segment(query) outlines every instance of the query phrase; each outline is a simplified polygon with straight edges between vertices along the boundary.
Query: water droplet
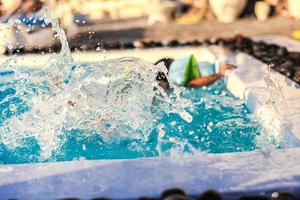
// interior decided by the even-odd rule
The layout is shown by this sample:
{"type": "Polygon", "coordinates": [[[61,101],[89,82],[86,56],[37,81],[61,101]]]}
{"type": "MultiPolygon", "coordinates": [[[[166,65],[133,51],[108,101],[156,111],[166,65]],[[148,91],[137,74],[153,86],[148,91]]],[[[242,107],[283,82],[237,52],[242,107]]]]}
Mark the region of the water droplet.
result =
{"type": "Polygon", "coordinates": [[[16,105],[12,104],[9,106],[10,111],[12,112],[16,112],[17,108],[16,105]]]}
{"type": "Polygon", "coordinates": [[[15,23],[19,25],[23,22],[19,19],[15,19],[15,23]]]}
{"type": "Polygon", "coordinates": [[[194,131],[188,131],[190,132],[187,134],[192,135],[194,134],[194,131]]]}
{"type": "Polygon", "coordinates": [[[176,126],[177,122],[176,124],[176,121],[173,121],[169,124],[172,126],[176,126]]]}

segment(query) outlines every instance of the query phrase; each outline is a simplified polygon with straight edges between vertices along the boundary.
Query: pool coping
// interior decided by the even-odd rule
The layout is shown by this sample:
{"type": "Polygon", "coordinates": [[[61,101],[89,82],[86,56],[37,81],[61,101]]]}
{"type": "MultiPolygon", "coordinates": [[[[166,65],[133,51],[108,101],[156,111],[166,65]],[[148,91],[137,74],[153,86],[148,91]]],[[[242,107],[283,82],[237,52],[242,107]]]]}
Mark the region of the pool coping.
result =
{"type": "MultiPolygon", "coordinates": [[[[283,150],[276,150],[267,148],[259,151],[238,153],[214,154],[206,154],[202,153],[184,158],[147,158],[128,160],[73,161],[69,162],[10,165],[0,165],[0,198],[38,199],[52,199],[66,197],[76,197],[85,199],[103,196],[114,198],[127,199],[136,198],[142,196],[158,196],[162,190],[173,187],[179,187],[185,189],[191,194],[198,194],[211,187],[225,193],[232,192],[254,191],[257,195],[261,191],[282,189],[289,190],[300,189],[300,148],[290,148],[283,150]]],[[[228,57],[222,48],[213,46],[208,49],[221,62],[230,62],[240,67],[226,76],[227,87],[234,95],[243,99],[250,110],[254,112],[260,107],[256,100],[264,94],[251,93],[252,88],[265,87],[264,76],[267,72],[267,66],[250,56],[240,53],[228,57]],[[255,71],[253,67],[248,66],[256,66],[255,71]]],[[[271,74],[283,87],[283,93],[287,102],[290,116],[293,121],[290,131],[296,138],[300,139],[300,102],[296,100],[300,98],[300,90],[289,80],[278,73],[271,74]]],[[[106,58],[111,58],[123,56],[136,56],[146,60],[161,58],[163,49],[155,49],[153,55],[153,50],[133,51],[128,50],[126,54],[119,52],[106,53],[106,58]]],[[[185,54],[193,52],[198,55],[200,51],[204,53],[200,57],[208,58],[206,49],[200,48],[168,49],[168,55],[172,54],[175,58],[185,54]]],[[[75,60],[80,62],[85,60],[94,61],[99,60],[99,53],[92,54],[80,54],[75,56],[75,60]]],[[[43,59],[47,59],[44,55],[43,59]]]]}
{"type": "Polygon", "coordinates": [[[0,184],[0,190],[1,198],[34,199],[54,199],[66,197],[75,197],[84,199],[88,199],[98,197],[108,197],[118,199],[131,199],[143,196],[158,197],[163,189],[178,187],[185,189],[190,194],[199,194],[206,189],[213,188],[225,193],[249,192],[251,191],[257,195],[262,192],[279,190],[296,191],[300,189],[300,162],[299,158],[300,152],[300,148],[281,150],[283,151],[267,149],[257,152],[218,154],[201,154],[183,158],[147,158],[128,160],[78,161],[51,163],[28,164],[16,165],[5,165],[0,168],[1,175],[0,184]],[[289,158],[289,162],[284,161],[289,158]]]}

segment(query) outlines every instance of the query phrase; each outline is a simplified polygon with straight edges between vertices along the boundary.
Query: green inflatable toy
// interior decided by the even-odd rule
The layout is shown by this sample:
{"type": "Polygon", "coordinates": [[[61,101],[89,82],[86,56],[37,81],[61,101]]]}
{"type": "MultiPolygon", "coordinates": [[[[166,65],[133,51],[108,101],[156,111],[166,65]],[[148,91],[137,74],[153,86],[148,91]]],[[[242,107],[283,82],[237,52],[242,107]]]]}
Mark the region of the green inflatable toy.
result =
{"type": "Polygon", "coordinates": [[[193,54],[188,56],[180,59],[175,60],[171,65],[169,69],[169,77],[170,81],[180,86],[182,86],[186,85],[189,81],[200,77],[200,74],[198,64],[193,54]]]}

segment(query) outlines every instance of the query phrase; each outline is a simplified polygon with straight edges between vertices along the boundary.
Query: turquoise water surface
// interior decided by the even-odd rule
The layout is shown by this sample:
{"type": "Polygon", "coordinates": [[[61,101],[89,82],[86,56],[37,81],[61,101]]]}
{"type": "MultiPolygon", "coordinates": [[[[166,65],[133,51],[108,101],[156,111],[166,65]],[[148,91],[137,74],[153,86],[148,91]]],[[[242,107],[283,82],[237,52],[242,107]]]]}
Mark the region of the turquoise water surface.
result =
{"type": "MultiPolygon", "coordinates": [[[[186,109],[193,117],[193,121],[189,123],[183,120],[178,114],[166,113],[159,116],[155,123],[151,132],[146,138],[132,137],[118,139],[118,137],[107,139],[101,133],[97,132],[86,134],[83,130],[79,129],[66,130],[63,134],[58,135],[58,147],[47,157],[41,157],[41,145],[35,136],[30,135],[27,137],[18,138],[18,135],[14,136],[19,145],[13,146],[9,145],[0,132],[0,164],[30,163],[39,162],[47,162],[66,161],[82,159],[127,159],[145,157],[170,156],[178,156],[198,152],[219,153],[232,152],[251,151],[259,148],[256,142],[256,138],[262,130],[259,123],[253,121],[248,117],[249,113],[242,101],[232,96],[226,88],[224,80],[219,80],[214,84],[200,89],[188,88],[182,93],[182,97],[193,101],[193,106],[186,109]],[[159,130],[163,130],[163,134],[159,136],[159,130]]],[[[3,126],[4,122],[29,111],[31,107],[23,100],[22,96],[31,95],[37,93],[35,85],[28,82],[22,84],[31,89],[31,94],[23,93],[16,93],[16,89],[20,82],[16,81],[2,81],[0,87],[0,126],[3,126]]],[[[0,74],[1,78],[12,75],[12,71],[7,71],[0,74]]],[[[47,89],[47,83],[43,86],[47,89]]]]}

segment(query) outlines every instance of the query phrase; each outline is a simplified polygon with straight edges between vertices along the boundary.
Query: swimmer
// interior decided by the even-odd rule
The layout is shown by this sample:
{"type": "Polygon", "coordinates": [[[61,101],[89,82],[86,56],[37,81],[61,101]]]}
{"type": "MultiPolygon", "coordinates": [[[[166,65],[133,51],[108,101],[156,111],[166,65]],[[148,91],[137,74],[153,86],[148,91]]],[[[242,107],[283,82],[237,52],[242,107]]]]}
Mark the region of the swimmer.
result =
{"type": "MultiPolygon", "coordinates": [[[[237,67],[233,65],[227,63],[223,65],[222,66],[217,74],[206,76],[197,78],[189,81],[185,86],[194,87],[201,87],[209,85],[220,79],[220,78],[225,76],[225,73],[229,70],[235,69],[237,67]]],[[[169,91],[170,88],[168,80],[166,76],[163,72],[159,72],[156,78],[156,82],[157,81],[159,86],[163,88],[166,92],[169,91]]],[[[159,63],[163,62],[169,72],[169,68],[174,60],[170,58],[163,58],[155,63],[156,66],[159,63]]]]}

